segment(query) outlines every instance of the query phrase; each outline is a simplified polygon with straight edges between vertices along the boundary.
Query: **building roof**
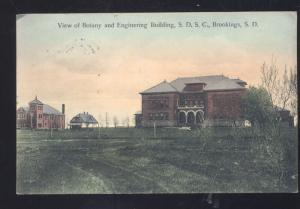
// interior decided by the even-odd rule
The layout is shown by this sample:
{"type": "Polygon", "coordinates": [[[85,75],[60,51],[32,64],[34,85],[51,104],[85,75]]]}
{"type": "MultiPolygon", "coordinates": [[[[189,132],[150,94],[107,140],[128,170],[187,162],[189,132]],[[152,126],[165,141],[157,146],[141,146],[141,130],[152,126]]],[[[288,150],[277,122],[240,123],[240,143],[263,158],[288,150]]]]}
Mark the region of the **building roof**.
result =
{"type": "MultiPolygon", "coordinates": [[[[58,110],[54,108],[49,105],[45,104],[43,104],[43,114],[56,115],[65,115],[59,111],[58,110]]],[[[16,110],[18,111],[21,112],[19,111],[27,112],[29,111],[29,107],[20,107],[16,110]]]]}
{"type": "Polygon", "coordinates": [[[231,79],[234,80],[238,83],[242,83],[247,84],[246,82],[238,78],[236,79],[231,79]]]}
{"type": "Polygon", "coordinates": [[[36,95],[35,99],[28,103],[30,104],[28,105],[33,104],[38,104],[42,105],[43,103],[39,100],[38,100],[36,95]]]}
{"type": "Polygon", "coordinates": [[[276,111],[285,111],[290,112],[290,111],[284,108],[280,107],[276,105],[274,105],[275,112],[276,111]]]}
{"type": "Polygon", "coordinates": [[[74,123],[78,124],[76,123],[87,123],[94,124],[99,122],[90,114],[86,113],[80,113],[78,114],[71,119],[70,124],[74,123]]]}
{"type": "Polygon", "coordinates": [[[205,83],[205,85],[203,91],[222,90],[244,89],[246,88],[238,83],[242,83],[246,84],[246,82],[240,79],[232,79],[222,75],[212,75],[210,76],[188,77],[184,77],[178,78],[170,82],[169,83],[165,81],[157,85],[142,92],[140,93],[142,94],[147,93],[172,92],[183,92],[184,87],[188,84],[197,83],[205,83]]]}
{"type": "Polygon", "coordinates": [[[21,112],[26,112],[30,109],[27,107],[20,107],[16,110],[20,112],[23,111],[21,112]]]}
{"type": "Polygon", "coordinates": [[[44,104],[43,107],[43,112],[44,114],[55,115],[63,115],[63,113],[62,113],[56,109],[46,104],[44,104]]]}
{"type": "Polygon", "coordinates": [[[164,81],[146,90],[142,92],[140,93],[142,94],[147,93],[151,93],[168,92],[177,92],[177,89],[175,88],[169,83],[165,80],[164,81]]]}

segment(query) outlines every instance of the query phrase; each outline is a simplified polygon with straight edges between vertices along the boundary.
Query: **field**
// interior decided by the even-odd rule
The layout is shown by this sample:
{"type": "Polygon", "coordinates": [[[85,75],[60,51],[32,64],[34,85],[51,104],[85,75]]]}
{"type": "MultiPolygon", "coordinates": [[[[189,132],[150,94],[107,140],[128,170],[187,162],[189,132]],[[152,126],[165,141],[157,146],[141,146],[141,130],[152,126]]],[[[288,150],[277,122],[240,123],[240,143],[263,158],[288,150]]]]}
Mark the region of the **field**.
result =
{"type": "Polygon", "coordinates": [[[49,131],[17,130],[17,194],[55,194],[60,193],[69,194],[78,193],[82,194],[89,193],[176,193],[241,192],[297,192],[298,179],[297,160],[297,129],[285,129],[281,135],[285,155],[279,166],[282,172],[273,172],[278,170],[273,161],[261,142],[262,136],[252,137],[252,129],[232,129],[226,128],[194,130],[158,129],[156,138],[153,137],[153,130],[149,129],[119,128],[102,128],[99,135],[98,130],[65,131],[53,131],[52,138],[49,131]]]}

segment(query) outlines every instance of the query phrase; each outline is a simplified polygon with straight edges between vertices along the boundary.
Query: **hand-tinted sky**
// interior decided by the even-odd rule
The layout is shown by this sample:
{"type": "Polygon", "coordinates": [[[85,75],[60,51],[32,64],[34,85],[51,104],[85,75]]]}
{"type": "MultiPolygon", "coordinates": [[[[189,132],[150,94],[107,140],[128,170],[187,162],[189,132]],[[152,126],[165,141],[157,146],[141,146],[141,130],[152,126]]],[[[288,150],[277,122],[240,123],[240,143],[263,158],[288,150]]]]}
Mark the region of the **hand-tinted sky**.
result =
{"type": "Polygon", "coordinates": [[[60,110],[62,102],[66,104],[66,115],[67,121],[76,114],[85,111],[91,113],[98,119],[100,114],[103,119],[106,111],[110,117],[118,116],[120,122],[127,116],[132,118],[134,113],[141,109],[141,99],[140,92],[164,80],[170,81],[180,76],[195,76],[221,74],[234,78],[238,77],[253,85],[258,84],[260,80],[260,68],[263,62],[270,62],[273,55],[276,59],[278,67],[283,70],[285,65],[292,67],[296,65],[297,23],[297,14],[292,12],[255,12],[251,13],[177,13],[111,14],[37,14],[25,15],[17,20],[17,98],[18,106],[24,106],[36,96],[42,101],[60,110]],[[126,29],[116,28],[75,28],[63,29],[59,28],[58,23],[80,24],[85,23],[103,24],[115,22],[126,23],[134,23],[167,22],[176,24],[181,21],[184,25],[186,21],[212,24],[213,20],[221,23],[227,22],[244,24],[245,23],[258,22],[258,27],[250,27],[234,28],[230,27],[216,28],[149,28],[130,28],[126,29]]]}

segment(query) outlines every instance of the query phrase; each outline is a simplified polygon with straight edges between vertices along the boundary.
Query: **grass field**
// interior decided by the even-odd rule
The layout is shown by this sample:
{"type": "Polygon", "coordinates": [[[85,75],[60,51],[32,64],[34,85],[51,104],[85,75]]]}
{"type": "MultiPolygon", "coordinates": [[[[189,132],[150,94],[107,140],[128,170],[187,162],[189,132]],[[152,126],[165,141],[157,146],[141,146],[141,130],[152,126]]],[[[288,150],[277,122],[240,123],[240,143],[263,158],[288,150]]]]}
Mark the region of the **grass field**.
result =
{"type": "Polygon", "coordinates": [[[261,146],[260,139],[251,137],[251,130],[242,129],[238,130],[226,129],[206,129],[190,131],[173,129],[157,129],[157,138],[153,138],[152,130],[128,128],[118,129],[109,128],[100,130],[100,137],[97,129],[89,131],[54,131],[51,139],[49,131],[17,130],[17,194],[66,193],[70,194],[77,193],[175,193],[242,192],[297,192],[298,177],[297,162],[297,129],[286,129],[282,134],[281,138],[285,155],[280,168],[284,171],[280,177],[274,170],[273,162],[261,146]]]}

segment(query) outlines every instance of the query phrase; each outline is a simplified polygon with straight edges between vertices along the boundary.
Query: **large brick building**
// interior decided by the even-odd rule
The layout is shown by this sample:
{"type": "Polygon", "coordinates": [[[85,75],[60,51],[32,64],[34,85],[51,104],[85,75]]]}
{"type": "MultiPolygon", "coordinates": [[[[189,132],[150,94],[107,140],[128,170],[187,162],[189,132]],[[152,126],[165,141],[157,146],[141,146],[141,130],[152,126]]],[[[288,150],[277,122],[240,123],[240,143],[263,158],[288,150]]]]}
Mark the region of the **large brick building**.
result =
{"type": "Polygon", "coordinates": [[[146,127],[154,126],[154,121],[157,126],[180,126],[219,125],[221,126],[239,122],[243,122],[241,112],[240,104],[241,96],[245,94],[247,82],[239,79],[233,79],[220,75],[215,75],[211,76],[189,77],[178,78],[170,82],[164,81],[140,93],[142,96],[142,101],[141,126],[146,127]]]}
{"type": "Polygon", "coordinates": [[[42,103],[39,99],[38,101],[37,96],[33,101],[29,102],[29,107],[21,107],[17,109],[17,118],[16,122],[17,128],[21,128],[42,129],[64,129],[65,127],[65,113],[64,115],[65,107],[63,103],[62,106],[62,112],[59,111],[49,105],[42,103]]]}

